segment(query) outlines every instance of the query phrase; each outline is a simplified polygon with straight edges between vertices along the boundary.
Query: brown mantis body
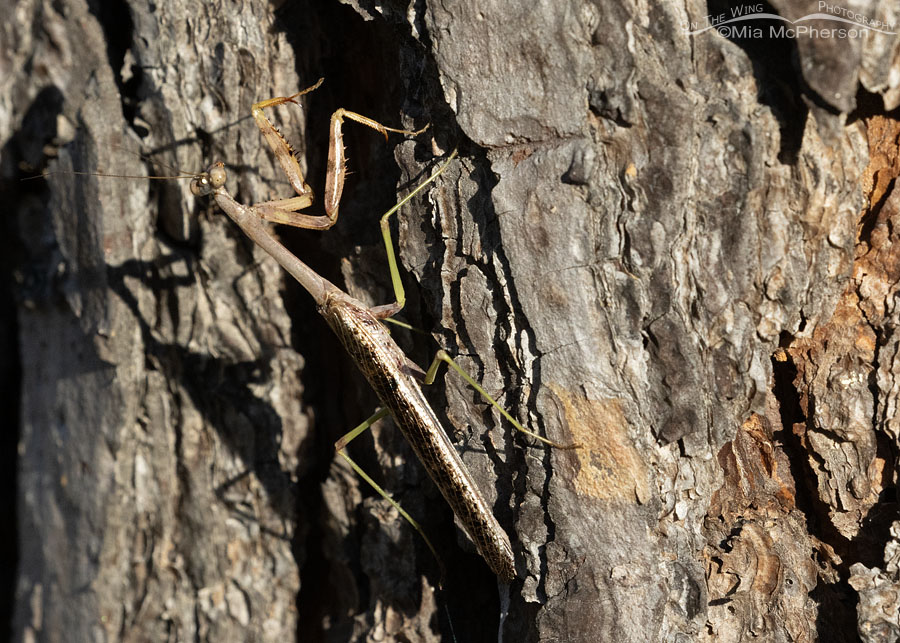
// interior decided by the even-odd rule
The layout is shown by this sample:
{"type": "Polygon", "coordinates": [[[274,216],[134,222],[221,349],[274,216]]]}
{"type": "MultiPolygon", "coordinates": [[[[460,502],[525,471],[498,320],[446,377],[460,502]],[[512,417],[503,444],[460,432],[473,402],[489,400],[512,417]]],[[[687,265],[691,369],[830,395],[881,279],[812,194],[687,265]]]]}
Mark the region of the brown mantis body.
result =
{"type": "MultiPolygon", "coordinates": [[[[316,273],[278,241],[263,221],[321,230],[329,229],[336,221],[346,171],[341,125],[345,117],[384,133],[393,132],[413,135],[421,133],[389,128],[358,114],[341,109],[332,115],[324,208],[326,215],[316,216],[297,212],[313,203],[313,195],[286,140],[262,113],[264,108],[288,102],[317,87],[321,80],[315,86],[289,97],[274,98],[253,105],[253,116],[298,196],[246,206],[235,201],[225,187],[226,174],[223,163],[216,163],[192,181],[191,188],[195,195],[212,195],[219,206],[253,241],[267,252],[309,292],[323,316],[374,389],[384,408],[336,442],[336,449],[364,479],[389,500],[420,533],[436,557],[440,559],[419,525],[346,455],[345,447],[352,439],[389,412],[483,557],[495,574],[506,583],[515,579],[515,561],[509,538],[493,515],[422,393],[415,376],[423,372],[408,360],[381,322],[403,309],[404,296],[388,231],[387,218],[444,171],[449,161],[386,214],[381,219],[397,300],[390,304],[370,308],[316,273]]],[[[440,361],[445,361],[459,372],[499,409],[496,402],[440,350],[424,380],[431,384],[440,361]]],[[[520,430],[554,446],[559,446],[524,429],[501,408],[501,412],[520,430]]]]}
{"type": "MultiPolygon", "coordinates": [[[[381,322],[387,315],[374,311],[313,271],[283,246],[264,225],[259,211],[236,202],[216,178],[208,179],[203,174],[194,184],[204,186],[196,194],[203,194],[207,185],[219,206],[256,243],[271,255],[312,295],[320,312],[338,336],[402,431],[433,480],[464,525],[479,551],[494,572],[507,583],[515,577],[514,558],[509,539],[488,508],[413,377],[405,355],[392,339],[381,322]]],[[[223,165],[217,164],[208,170],[209,177],[225,177],[223,165]]],[[[344,437],[336,446],[343,456],[348,438],[344,437]]]]}

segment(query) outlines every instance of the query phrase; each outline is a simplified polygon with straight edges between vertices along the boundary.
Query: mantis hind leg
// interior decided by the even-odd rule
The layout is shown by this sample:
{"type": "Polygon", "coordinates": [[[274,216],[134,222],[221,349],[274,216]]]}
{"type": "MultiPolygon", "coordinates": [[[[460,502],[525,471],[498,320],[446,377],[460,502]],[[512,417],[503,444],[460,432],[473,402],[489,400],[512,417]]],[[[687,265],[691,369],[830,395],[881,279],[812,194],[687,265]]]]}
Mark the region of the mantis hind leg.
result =
{"type": "Polygon", "coordinates": [[[410,515],[347,454],[346,447],[350,442],[372,426],[376,422],[389,414],[388,409],[378,409],[373,415],[335,442],[335,448],[338,454],[347,461],[353,470],[377,492],[391,504],[400,514],[420,535],[436,560],[439,566],[442,584],[445,574],[445,569],[441,559],[432,543],[418,522],[413,519],[410,515]]]}

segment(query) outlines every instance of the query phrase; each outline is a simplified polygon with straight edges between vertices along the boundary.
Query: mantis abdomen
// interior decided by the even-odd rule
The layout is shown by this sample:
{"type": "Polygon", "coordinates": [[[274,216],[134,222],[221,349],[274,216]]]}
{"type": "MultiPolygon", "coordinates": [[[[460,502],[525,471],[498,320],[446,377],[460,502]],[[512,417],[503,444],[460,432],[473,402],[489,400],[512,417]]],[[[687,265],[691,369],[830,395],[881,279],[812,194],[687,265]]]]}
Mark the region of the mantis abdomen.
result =
{"type": "Polygon", "coordinates": [[[341,296],[328,296],[320,310],[395,421],[435,484],[439,489],[492,571],[506,583],[515,578],[515,562],[509,538],[491,512],[408,368],[407,358],[393,340],[385,327],[368,309],[342,292],[341,296]]]}

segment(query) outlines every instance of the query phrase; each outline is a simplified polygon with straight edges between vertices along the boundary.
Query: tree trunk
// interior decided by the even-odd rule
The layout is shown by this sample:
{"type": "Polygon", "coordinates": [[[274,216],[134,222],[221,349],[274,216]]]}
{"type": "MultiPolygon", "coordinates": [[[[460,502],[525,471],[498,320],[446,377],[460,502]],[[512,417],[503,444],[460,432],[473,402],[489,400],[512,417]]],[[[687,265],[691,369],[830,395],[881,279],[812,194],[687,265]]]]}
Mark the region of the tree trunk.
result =
{"type": "Polygon", "coordinates": [[[17,556],[12,636],[24,641],[347,641],[581,641],[896,640],[900,635],[900,529],[896,495],[900,386],[897,286],[900,281],[900,120],[899,12],[885,3],[855,2],[851,18],[881,30],[840,36],[824,32],[847,23],[800,20],[822,9],[813,2],[764,5],[791,22],[760,18],[702,29],[731,11],[716,2],[641,6],[597,0],[509,3],[501,0],[392,2],[99,3],[6,1],[1,114],[3,202],[8,204],[2,323],[18,352],[4,357],[18,421],[17,556]],[[438,564],[408,524],[334,455],[333,442],[370,415],[378,403],[301,289],[214,206],[179,183],[59,174],[26,183],[17,179],[49,169],[144,176],[226,161],[231,192],[245,204],[292,194],[249,114],[253,102],[305,89],[322,76],[326,82],[299,102],[271,110],[320,195],[324,184],[329,115],[341,106],[395,127],[432,127],[418,138],[382,137],[351,122],[344,126],[350,171],[339,223],[327,233],[279,229],[283,242],[314,268],[369,304],[387,303],[393,295],[376,218],[433,169],[435,160],[458,146],[461,158],[393,224],[409,299],[403,317],[432,337],[392,331],[409,356],[425,367],[439,346],[451,353],[524,425],[576,450],[549,449],[521,436],[457,377],[426,393],[514,546],[518,579],[498,585],[394,426],[386,420],[351,445],[351,453],[425,527],[450,572],[438,591],[438,564]]]}

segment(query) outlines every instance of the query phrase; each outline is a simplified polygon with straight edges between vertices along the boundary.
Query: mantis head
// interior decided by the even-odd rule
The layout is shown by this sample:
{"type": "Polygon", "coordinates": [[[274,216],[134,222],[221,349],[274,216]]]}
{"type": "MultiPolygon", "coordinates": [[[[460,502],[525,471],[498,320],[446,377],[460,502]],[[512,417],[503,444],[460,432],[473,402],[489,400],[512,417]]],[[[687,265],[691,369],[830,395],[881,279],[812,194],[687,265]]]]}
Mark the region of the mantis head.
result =
{"type": "Polygon", "coordinates": [[[226,173],[224,163],[218,162],[209,167],[206,171],[193,178],[190,188],[192,193],[196,196],[205,196],[210,194],[225,184],[226,178],[226,173]]]}

